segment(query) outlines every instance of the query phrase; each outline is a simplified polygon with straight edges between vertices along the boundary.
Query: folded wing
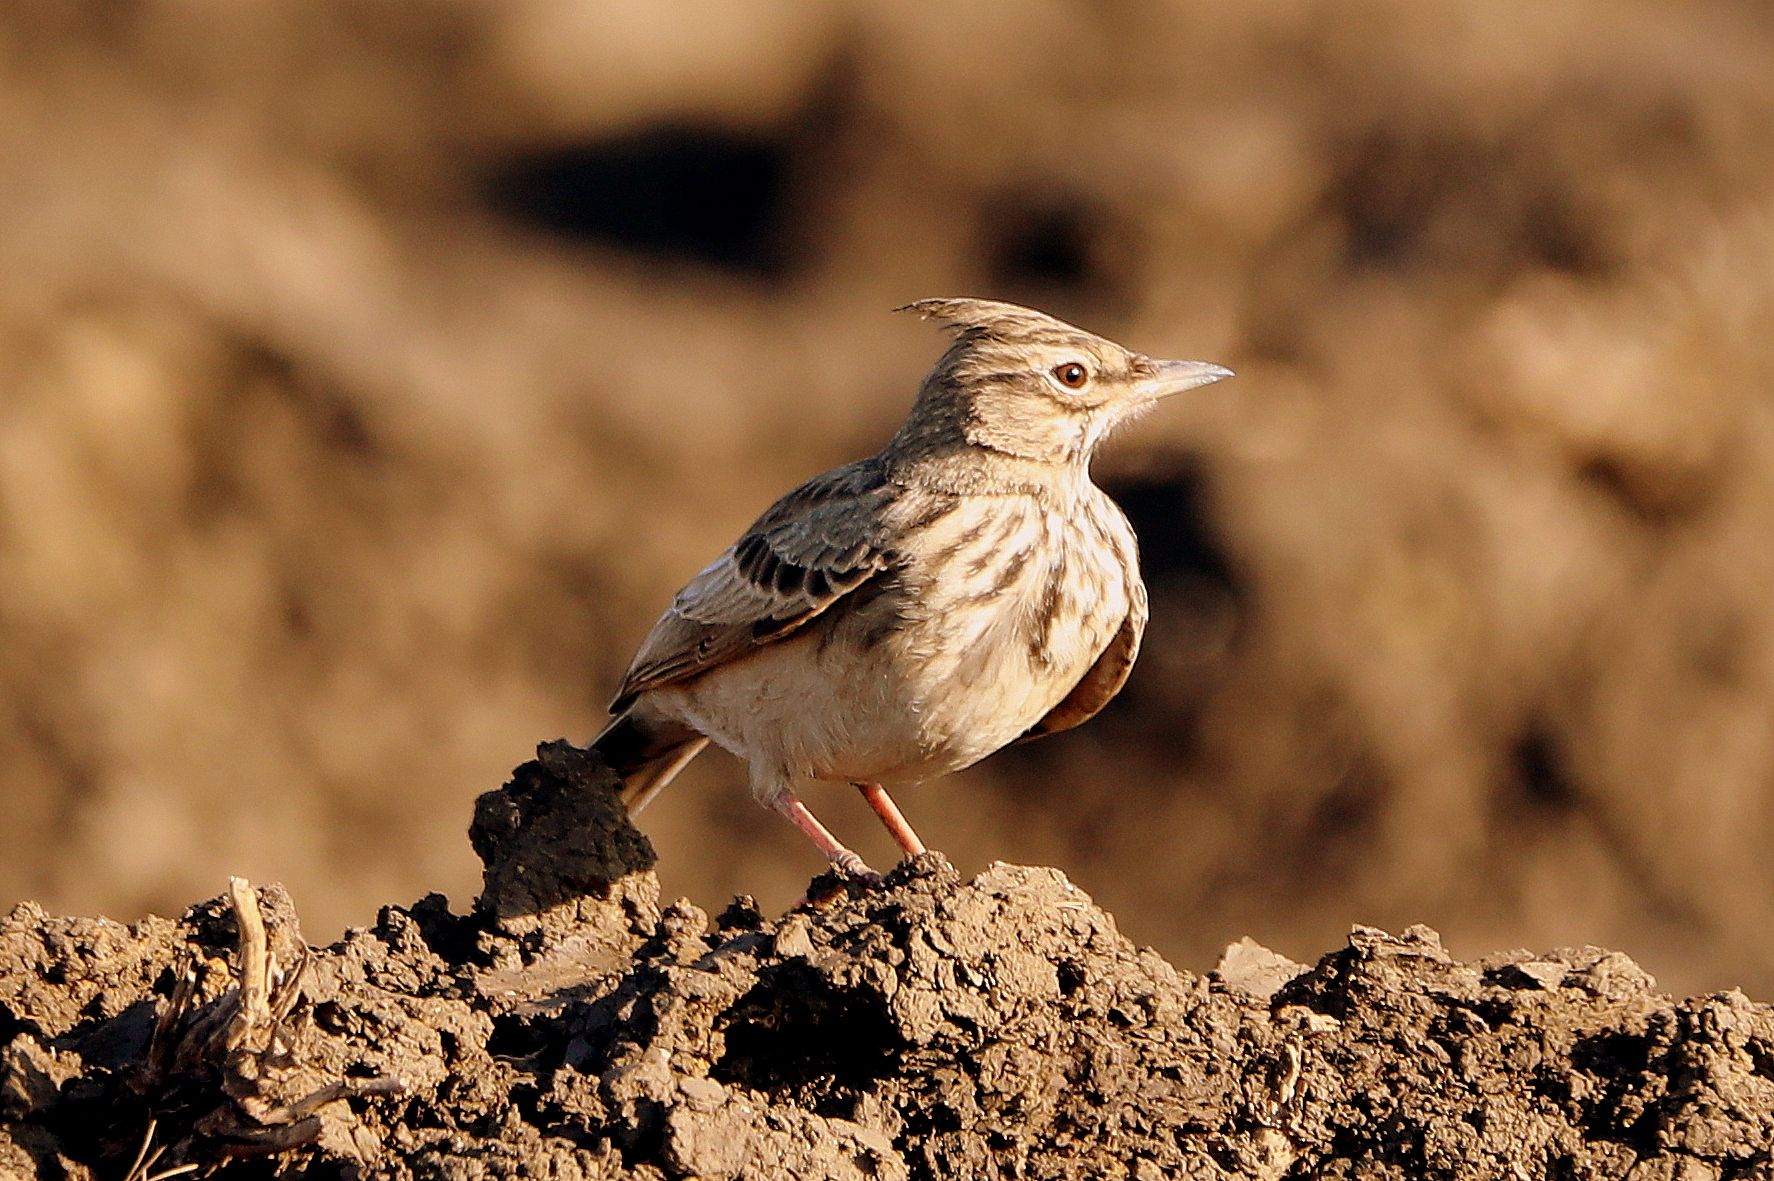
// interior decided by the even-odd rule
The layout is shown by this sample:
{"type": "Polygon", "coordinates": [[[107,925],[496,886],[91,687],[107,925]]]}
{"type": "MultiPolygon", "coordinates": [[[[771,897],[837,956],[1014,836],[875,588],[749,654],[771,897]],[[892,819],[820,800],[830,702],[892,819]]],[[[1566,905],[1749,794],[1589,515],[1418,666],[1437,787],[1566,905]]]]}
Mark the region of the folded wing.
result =
{"type": "Polygon", "coordinates": [[[1147,597],[1144,586],[1136,578],[1129,612],[1103,652],[1064,699],[1017,741],[1028,741],[1080,725],[1100,712],[1118,693],[1127,681],[1138,653],[1148,613],[1147,597]]]}
{"type": "Polygon", "coordinates": [[[682,590],[643,642],[610,709],[618,713],[646,690],[684,681],[791,634],[887,569],[892,557],[882,541],[881,518],[893,494],[877,462],[869,460],[832,470],[798,487],[775,504],[732,546],[682,590]]]}

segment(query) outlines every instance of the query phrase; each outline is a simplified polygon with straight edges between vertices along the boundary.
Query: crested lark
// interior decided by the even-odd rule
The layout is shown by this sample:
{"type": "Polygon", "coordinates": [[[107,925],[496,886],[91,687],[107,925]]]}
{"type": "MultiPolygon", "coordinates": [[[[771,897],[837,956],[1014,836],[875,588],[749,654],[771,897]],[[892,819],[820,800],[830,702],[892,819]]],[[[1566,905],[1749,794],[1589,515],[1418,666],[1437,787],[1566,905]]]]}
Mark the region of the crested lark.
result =
{"type": "Polygon", "coordinates": [[[841,871],[868,874],[861,859],[836,839],[792,792],[796,777],[854,782],[908,856],[925,849],[881,784],[925,779],[963,768],[1013,742],[1077,726],[1098,712],[1124,685],[1139,647],[1148,608],[1133,533],[1121,510],[1089,479],[1089,458],[1110,430],[1163,397],[1232,376],[1228,369],[1198,361],[1155,361],[1029,308],[979,299],[925,299],[907,307],[952,328],[955,340],[923,383],[906,423],[878,454],[813,478],[781,499],[682,590],[642,644],[611,708],[617,716],[592,744],[624,780],[624,800],[636,812],[711,740],[748,762],[755,798],[789,818],[841,871]]]}

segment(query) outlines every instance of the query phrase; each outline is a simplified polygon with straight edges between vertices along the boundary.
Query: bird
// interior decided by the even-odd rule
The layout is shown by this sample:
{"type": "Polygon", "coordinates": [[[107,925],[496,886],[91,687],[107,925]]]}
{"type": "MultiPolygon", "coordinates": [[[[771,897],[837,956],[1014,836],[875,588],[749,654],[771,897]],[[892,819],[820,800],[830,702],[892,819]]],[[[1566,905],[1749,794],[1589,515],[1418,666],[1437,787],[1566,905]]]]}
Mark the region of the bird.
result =
{"type": "Polygon", "coordinates": [[[1135,535],[1122,510],[1090,479],[1090,459],[1109,432],[1170,396],[1233,376],[1231,369],[1204,361],[1156,360],[1034,309],[984,298],[929,298],[900,307],[949,329],[951,343],[921,384],[905,422],[877,454],[814,476],[782,497],[682,589],[639,646],[592,747],[622,780],[622,801],[635,816],[711,741],[747,763],[753,797],[795,825],[841,875],[879,877],[808,809],[793,788],[807,779],[853,783],[908,858],[926,849],[886,788],[956,772],[1011,744],[1074,728],[1094,716],[1122,689],[1137,656],[1149,611],[1135,535]]]}

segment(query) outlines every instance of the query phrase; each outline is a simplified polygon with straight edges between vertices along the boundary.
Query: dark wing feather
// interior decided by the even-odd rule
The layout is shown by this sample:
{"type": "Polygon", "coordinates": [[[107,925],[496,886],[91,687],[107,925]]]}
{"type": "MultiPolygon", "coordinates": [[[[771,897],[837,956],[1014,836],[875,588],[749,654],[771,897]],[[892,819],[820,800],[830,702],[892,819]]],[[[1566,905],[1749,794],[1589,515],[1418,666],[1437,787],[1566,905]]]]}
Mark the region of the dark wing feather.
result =
{"type": "Polygon", "coordinates": [[[790,492],[763,515],[738,542],[688,584],[641,644],[612,706],[613,713],[626,708],[639,693],[685,680],[791,634],[888,567],[889,555],[881,540],[881,516],[894,495],[877,461],[867,460],[825,473],[790,492]]]}
{"type": "Polygon", "coordinates": [[[1028,741],[1078,726],[1093,717],[1115,697],[1127,681],[1138,653],[1147,617],[1147,597],[1143,584],[1136,580],[1129,612],[1105,649],[1065,698],[1017,741],[1028,741]]]}

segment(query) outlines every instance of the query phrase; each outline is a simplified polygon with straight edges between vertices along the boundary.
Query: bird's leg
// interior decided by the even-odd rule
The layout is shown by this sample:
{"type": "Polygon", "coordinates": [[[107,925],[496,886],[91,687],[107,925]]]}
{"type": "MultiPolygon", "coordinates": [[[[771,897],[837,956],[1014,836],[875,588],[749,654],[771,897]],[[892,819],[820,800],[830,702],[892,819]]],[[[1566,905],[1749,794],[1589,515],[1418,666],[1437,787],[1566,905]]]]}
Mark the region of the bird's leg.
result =
{"type": "Polygon", "coordinates": [[[784,791],[771,805],[806,835],[835,868],[852,876],[868,879],[878,878],[859,855],[842,844],[832,834],[792,792],[784,791]]]}
{"type": "Polygon", "coordinates": [[[878,783],[859,782],[854,785],[908,857],[916,857],[926,852],[926,847],[882,785],[878,783]]]}

